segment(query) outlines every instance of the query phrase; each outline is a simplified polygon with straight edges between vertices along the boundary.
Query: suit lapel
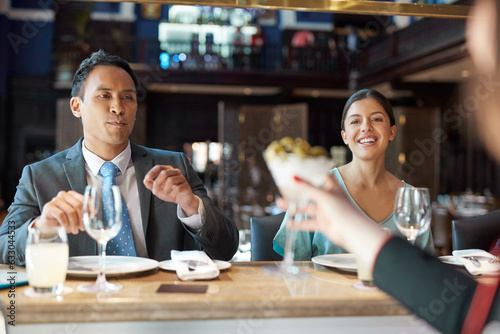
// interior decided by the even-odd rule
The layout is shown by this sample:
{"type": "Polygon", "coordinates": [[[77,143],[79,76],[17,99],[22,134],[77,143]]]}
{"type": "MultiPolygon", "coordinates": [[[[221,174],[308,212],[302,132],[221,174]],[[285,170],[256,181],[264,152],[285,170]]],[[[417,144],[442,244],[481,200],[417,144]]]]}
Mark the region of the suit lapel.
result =
{"type": "Polygon", "coordinates": [[[141,147],[131,142],[132,158],[134,165],[136,175],[137,185],[139,195],[141,212],[142,223],[143,223],[144,234],[146,237],[146,233],[148,225],[150,209],[150,205],[152,194],[144,185],[143,182],[144,178],[147,173],[153,166],[154,162],[150,155],[141,147]]]}
{"type": "Polygon", "coordinates": [[[74,146],[69,149],[66,158],[68,159],[63,165],[64,170],[69,183],[72,190],[82,194],[84,193],[85,187],[87,185],[87,181],[85,171],[85,166],[82,153],[82,139],[80,139],[74,146]]]}

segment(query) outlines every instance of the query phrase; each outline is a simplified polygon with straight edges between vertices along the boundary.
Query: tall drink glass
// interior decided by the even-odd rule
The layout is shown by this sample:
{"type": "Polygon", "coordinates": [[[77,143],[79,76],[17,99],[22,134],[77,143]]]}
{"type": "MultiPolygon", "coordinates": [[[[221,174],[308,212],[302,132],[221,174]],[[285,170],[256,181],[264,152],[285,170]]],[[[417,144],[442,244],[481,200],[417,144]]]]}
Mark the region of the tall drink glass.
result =
{"type": "Polygon", "coordinates": [[[27,295],[31,297],[56,296],[62,293],[68,265],[69,255],[69,249],[65,229],[61,225],[37,227],[35,226],[29,229],[28,233],[26,249],[26,267],[30,289],[27,295]]]}

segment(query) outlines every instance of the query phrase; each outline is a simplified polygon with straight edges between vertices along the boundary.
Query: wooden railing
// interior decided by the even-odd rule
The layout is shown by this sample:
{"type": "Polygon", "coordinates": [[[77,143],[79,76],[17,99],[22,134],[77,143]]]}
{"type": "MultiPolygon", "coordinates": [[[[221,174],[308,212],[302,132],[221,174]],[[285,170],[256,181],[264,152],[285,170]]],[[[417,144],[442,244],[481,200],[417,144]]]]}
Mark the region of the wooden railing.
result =
{"type": "Polygon", "coordinates": [[[465,57],[467,55],[463,47],[465,40],[465,20],[425,18],[411,25],[406,28],[370,41],[359,53],[361,67],[356,71],[358,75],[358,85],[367,85],[385,81],[397,80],[402,76],[465,57]]]}
{"type": "Polygon", "coordinates": [[[268,75],[271,71],[275,76],[285,75],[324,76],[331,73],[334,79],[344,78],[345,89],[350,78],[355,78],[359,87],[390,80],[396,80],[402,76],[462,57],[467,53],[463,52],[465,20],[426,18],[415,22],[406,28],[364,42],[354,50],[349,50],[340,42],[332,49],[327,46],[320,46],[297,48],[279,44],[266,44],[261,48],[249,46],[219,45],[215,44],[194,46],[189,43],[170,43],[167,48],[156,39],[145,39],[122,36],[119,40],[109,37],[94,38],[90,41],[82,41],[72,40],[58,41],[54,43],[56,71],[62,68],[73,74],[78,64],[92,52],[101,49],[121,56],[130,62],[148,65],[156,71],[189,71],[193,72],[222,71],[227,74],[263,73],[268,75]],[[169,53],[168,64],[160,56],[165,52],[169,53]],[[454,47],[462,50],[460,54],[450,52],[454,47]],[[178,57],[179,53],[184,53],[183,57],[178,57]]]}
{"type": "Polygon", "coordinates": [[[165,63],[163,68],[185,70],[241,70],[286,71],[316,71],[320,72],[331,71],[342,71],[348,74],[348,69],[339,67],[344,63],[337,58],[343,55],[327,47],[294,48],[281,45],[266,44],[261,48],[249,46],[240,46],[215,44],[194,46],[189,43],[169,43],[168,48],[161,49],[158,40],[153,39],[123,38],[119,40],[108,38],[97,38],[90,41],[79,42],[75,41],[57,41],[56,63],[68,60],[72,60],[77,64],[92,52],[101,49],[120,56],[132,63],[138,63],[161,67],[160,55],[165,52],[169,54],[168,68],[165,63]],[[179,56],[182,52],[184,58],[179,60],[179,56]]]}

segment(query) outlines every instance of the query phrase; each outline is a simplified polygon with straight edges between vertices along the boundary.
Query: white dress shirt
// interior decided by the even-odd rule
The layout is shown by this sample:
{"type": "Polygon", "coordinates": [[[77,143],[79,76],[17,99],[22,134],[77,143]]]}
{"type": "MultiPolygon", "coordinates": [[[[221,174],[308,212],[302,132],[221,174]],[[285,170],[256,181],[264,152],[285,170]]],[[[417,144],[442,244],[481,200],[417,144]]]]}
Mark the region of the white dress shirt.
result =
{"type": "MultiPolygon", "coordinates": [[[[125,200],[130,217],[137,257],[148,257],[144,232],[143,228],[140,204],[135,169],[131,156],[130,141],[125,149],[111,161],[120,169],[115,179],[121,193],[125,200]]],[[[85,147],[85,140],[82,143],[82,152],[85,162],[86,176],[88,185],[102,187],[103,178],[99,172],[100,168],[106,161],[102,159],[90,151],[85,147]]],[[[203,224],[205,217],[205,208],[202,200],[198,198],[199,200],[198,214],[188,217],[178,204],[177,211],[178,218],[195,233],[200,230],[203,224]]]]}

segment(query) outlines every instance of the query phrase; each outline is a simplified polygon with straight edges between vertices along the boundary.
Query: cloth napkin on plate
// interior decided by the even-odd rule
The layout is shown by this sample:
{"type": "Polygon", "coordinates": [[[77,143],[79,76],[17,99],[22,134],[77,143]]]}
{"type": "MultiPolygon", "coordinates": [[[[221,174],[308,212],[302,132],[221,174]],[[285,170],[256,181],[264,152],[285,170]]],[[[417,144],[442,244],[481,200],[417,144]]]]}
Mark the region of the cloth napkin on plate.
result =
{"type": "Polygon", "coordinates": [[[175,267],[177,275],[182,281],[199,280],[207,280],[217,278],[220,272],[217,266],[204,251],[181,251],[171,250],[171,257],[175,267]]]}
{"type": "Polygon", "coordinates": [[[453,256],[457,258],[459,262],[463,263],[466,269],[473,275],[494,275],[500,273],[500,262],[492,262],[496,257],[490,253],[483,250],[477,249],[469,249],[467,250],[457,250],[452,252],[453,256]]]}

